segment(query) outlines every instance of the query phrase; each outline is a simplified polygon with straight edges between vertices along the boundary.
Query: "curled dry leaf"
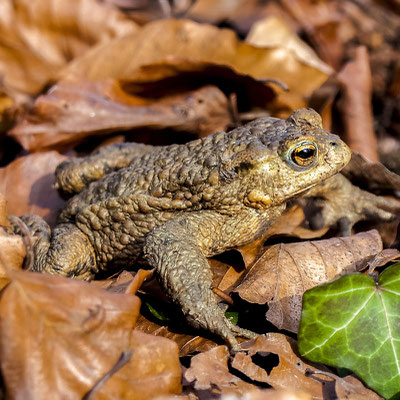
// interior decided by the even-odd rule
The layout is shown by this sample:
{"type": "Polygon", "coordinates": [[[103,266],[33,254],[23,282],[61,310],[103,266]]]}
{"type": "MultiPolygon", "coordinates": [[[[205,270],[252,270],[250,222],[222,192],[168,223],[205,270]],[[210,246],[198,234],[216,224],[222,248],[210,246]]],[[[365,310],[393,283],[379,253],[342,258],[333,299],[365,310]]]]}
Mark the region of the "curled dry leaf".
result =
{"type": "MultiPolygon", "coordinates": [[[[194,331],[184,322],[175,328],[174,325],[178,325],[175,311],[175,307],[171,313],[171,322],[169,319],[170,315],[166,315],[166,320],[158,323],[156,322],[154,317],[150,320],[141,313],[136,320],[135,329],[145,333],[173,340],[178,345],[179,351],[179,356],[182,357],[193,353],[206,351],[219,345],[217,343],[209,339],[196,335],[194,331]],[[184,331],[189,329],[189,334],[184,331]]],[[[95,280],[90,283],[108,291],[116,293],[130,293],[132,286],[136,287],[140,286],[140,292],[146,294],[151,293],[151,295],[168,303],[168,301],[155,279],[150,279],[142,285],[142,279],[151,276],[152,271],[144,270],[140,269],[136,274],[128,271],[123,271],[116,276],[105,280],[95,280]]],[[[168,305],[160,306],[163,313],[165,307],[169,311],[168,305]]],[[[161,311],[156,309],[157,312],[161,311]]]]}
{"type": "Polygon", "coordinates": [[[342,115],[345,128],[346,137],[346,141],[352,150],[361,154],[370,161],[375,162],[379,161],[377,146],[377,141],[373,126],[373,114],[371,101],[372,93],[372,83],[368,52],[366,47],[361,46],[355,49],[355,56],[354,60],[348,63],[339,73],[337,77],[342,87],[342,96],[338,105],[342,115]]]}
{"type": "Polygon", "coordinates": [[[159,129],[164,128],[173,128],[181,131],[199,133],[204,135],[219,130],[224,130],[231,121],[228,101],[224,94],[215,86],[206,86],[197,90],[162,98],[158,100],[151,100],[131,95],[123,91],[117,81],[93,82],[84,80],[75,82],[62,82],[52,88],[48,94],[41,96],[37,99],[33,110],[18,124],[8,134],[16,139],[27,151],[36,151],[46,149],[57,149],[71,147],[89,136],[119,130],[148,127],[159,129]]]}
{"type": "Polygon", "coordinates": [[[0,191],[0,291],[9,281],[8,274],[11,269],[22,269],[23,264],[26,253],[26,249],[21,237],[10,232],[10,224],[7,218],[6,205],[6,201],[0,191]]]}
{"type": "MultiPolygon", "coordinates": [[[[319,230],[312,230],[301,226],[305,219],[305,216],[302,208],[298,205],[294,205],[274,222],[267,230],[262,237],[242,247],[238,248],[238,250],[242,256],[246,268],[250,268],[262,251],[265,243],[270,237],[277,236],[290,236],[302,239],[311,239],[321,237],[327,232],[328,228],[324,228],[319,230]]],[[[239,269],[231,267],[222,278],[218,286],[219,289],[226,292],[230,292],[234,287],[235,283],[246,273],[246,269],[239,269]]]]}
{"type": "MultiPolygon", "coordinates": [[[[168,338],[177,343],[179,350],[179,356],[181,357],[198,352],[205,352],[219,345],[213,339],[217,337],[205,337],[197,335],[198,331],[194,330],[183,319],[176,316],[176,309],[168,303],[168,301],[155,279],[152,279],[141,286],[141,293],[149,294],[154,298],[160,299],[165,304],[155,305],[155,311],[161,311],[156,307],[160,307],[162,312],[165,312],[166,320],[156,322],[155,317],[149,319],[144,315],[139,316],[134,329],[151,334],[168,338]]],[[[210,265],[213,270],[213,287],[217,286],[222,276],[230,266],[214,259],[209,260],[210,265]]],[[[114,291],[124,287],[129,286],[127,273],[122,272],[113,284],[108,290],[114,291]]],[[[138,270],[139,273],[144,270],[138,270]]]]}
{"type": "Polygon", "coordinates": [[[8,202],[8,213],[17,216],[27,213],[32,213],[40,215],[50,224],[54,224],[59,210],[63,206],[64,202],[56,190],[52,186],[54,183],[54,171],[57,165],[67,158],[56,152],[51,152],[32,154],[18,158],[7,166],[0,169],[0,191],[8,202]]]}
{"type": "Polygon", "coordinates": [[[400,187],[400,176],[397,174],[388,170],[384,165],[378,162],[372,162],[367,160],[360,154],[353,152],[350,162],[342,172],[346,177],[356,184],[368,190],[376,192],[393,191],[398,191],[400,187]]]}
{"type": "Polygon", "coordinates": [[[373,273],[376,268],[383,266],[388,263],[392,261],[399,260],[400,258],[400,254],[399,250],[391,248],[387,249],[385,249],[376,255],[366,266],[368,269],[367,273],[370,275],[373,273]]]}
{"type": "Polygon", "coordinates": [[[174,341],[178,345],[179,351],[179,356],[182,357],[198,352],[205,352],[219,345],[216,342],[198,335],[183,333],[186,328],[175,329],[166,325],[160,325],[155,322],[151,321],[142,315],[140,315],[134,328],[142,332],[153,335],[166,338],[174,341]]]}
{"type": "Polygon", "coordinates": [[[266,335],[261,335],[253,341],[249,341],[242,344],[242,348],[248,352],[240,352],[235,355],[232,362],[232,367],[236,369],[252,380],[259,382],[267,383],[276,389],[281,388],[311,395],[313,399],[325,399],[329,398],[350,399],[361,399],[365,398],[378,400],[380,397],[369,389],[365,388],[361,382],[354,378],[348,377],[341,379],[333,374],[322,371],[316,371],[320,373],[317,379],[311,376],[307,376],[306,371],[311,370],[315,371],[315,367],[305,363],[302,359],[297,356],[297,346],[294,340],[284,335],[277,333],[270,333],[266,335]],[[275,353],[279,358],[279,363],[269,372],[254,362],[251,357],[257,354],[263,357],[267,357],[275,353]],[[343,396],[337,397],[338,393],[343,394],[343,396]]]}
{"type": "MultiPolygon", "coordinates": [[[[239,41],[233,31],[191,21],[170,19],[152,22],[144,26],[136,33],[117,39],[104,45],[98,45],[85,55],[73,61],[64,71],[62,77],[70,79],[83,76],[91,80],[102,80],[108,78],[122,79],[131,82],[154,82],[162,79],[175,77],[184,72],[204,72],[212,66],[227,66],[237,74],[248,75],[256,79],[272,78],[282,81],[288,86],[293,96],[297,98],[296,107],[304,105],[304,96],[309,95],[327,79],[328,73],[305,63],[292,52],[280,47],[260,48],[239,41]]],[[[246,96],[252,96],[248,91],[246,96]]],[[[264,105],[271,99],[266,99],[264,105]]]]}
{"type": "Polygon", "coordinates": [[[20,0],[2,0],[2,4],[0,16],[0,75],[4,77],[4,85],[11,91],[34,94],[41,90],[43,86],[56,77],[58,70],[75,57],[82,54],[95,43],[104,43],[116,37],[135,32],[138,28],[136,24],[115,8],[94,0],[42,0],[38,1],[20,0]]]}
{"type": "Polygon", "coordinates": [[[191,358],[191,365],[184,375],[185,379],[189,382],[193,382],[195,390],[202,391],[208,391],[210,396],[225,395],[231,395],[242,396],[249,392],[265,392],[250,383],[244,381],[230,372],[228,368],[229,351],[226,346],[218,346],[206,352],[199,354],[191,358]]]}
{"type": "Polygon", "coordinates": [[[318,54],[323,60],[336,69],[340,66],[344,55],[344,39],[349,38],[349,35],[353,35],[354,28],[350,26],[343,18],[342,5],[343,2],[331,1],[314,2],[313,0],[282,0],[280,3],[286,10],[296,21],[298,25],[298,30],[302,29],[308,36],[318,54]]]}
{"type": "Polygon", "coordinates": [[[152,399],[157,394],[175,394],[181,391],[181,373],[176,344],[164,338],[155,337],[133,330],[140,306],[140,301],[136,296],[108,292],[87,283],[60,277],[22,271],[10,272],[11,282],[2,295],[0,306],[2,322],[0,329],[0,363],[8,397],[13,398],[47,398],[50,392],[54,398],[81,398],[93,388],[94,384],[104,377],[116,363],[122,354],[132,353],[131,359],[96,390],[96,399],[122,398],[141,399],[152,399]]]}
{"type": "Polygon", "coordinates": [[[331,75],[333,73],[333,69],[323,62],[317,55],[312,48],[303,41],[297,35],[285,21],[277,17],[268,17],[254,23],[246,39],[246,42],[254,46],[263,47],[279,47],[288,51],[292,51],[296,54],[297,58],[306,64],[326,73],[327,75],[331,75]]]}
{"type": "Polygon", "coordinates": [[[342,274],[357,271],[382,250],[382,241],[377,231],[373,230],[348,237],[297,243],[281,244],[272,246],[260,257],[247,274],[242,283],[233,291],[238,293],[241,298],[251,303],[268,304],[269,308],[266,315],[267,320],[279,328],[297,332],[301,314],[302,304],[302,296],[305,291],[319,284],[329,281],[342,274]]]}

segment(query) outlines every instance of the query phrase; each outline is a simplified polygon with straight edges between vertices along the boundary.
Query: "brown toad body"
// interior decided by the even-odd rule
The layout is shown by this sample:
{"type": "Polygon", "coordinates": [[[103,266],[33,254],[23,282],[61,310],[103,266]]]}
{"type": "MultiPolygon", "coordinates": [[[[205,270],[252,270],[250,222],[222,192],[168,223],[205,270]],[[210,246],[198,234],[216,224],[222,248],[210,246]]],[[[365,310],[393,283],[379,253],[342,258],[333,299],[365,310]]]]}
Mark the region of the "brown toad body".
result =
{"type": "Polygon", "coordinates": [[[193,326],[203,328],[222,336],[234,349],[238,349],[235,334],[253,338],[253,333],[237,327],[227,320],[218,305],[211,288],[212,274],[206,258],[232,248],[246,244],[259,237],[284,210],[287,201],[338,173],[350,160],[350,150],[338,137],[324,131],[318,114],[308,108],[295,111],[287,120],[268,118],[261,119],[227,133],[221,132],[181,145],[155,147],[133,144],[110,146],[87,158],[69,160],[57,167],[57,186],[69,192],[79,192],[68,202],[59,219],[60,223],[51,234],[47,226],[37,218],[24,217],[36,234],[34,269],[89,280],[99,271],[113,266],[130,267],[141,256],[156,270],[160,283],[172,300],[180,306],[187,319],[193,326]]]}

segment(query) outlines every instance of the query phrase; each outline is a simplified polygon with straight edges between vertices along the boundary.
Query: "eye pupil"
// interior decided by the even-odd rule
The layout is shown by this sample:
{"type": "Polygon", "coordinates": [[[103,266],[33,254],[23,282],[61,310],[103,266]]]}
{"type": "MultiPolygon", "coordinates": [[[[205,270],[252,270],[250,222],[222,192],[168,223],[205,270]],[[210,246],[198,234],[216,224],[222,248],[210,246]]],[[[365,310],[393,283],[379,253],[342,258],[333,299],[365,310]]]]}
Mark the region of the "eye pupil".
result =
{"type": "Polygon", "coordinates": [[[314,145],[310,144],[304,144],[294,149],[291,155],[291,158],[294,163],[299,166],[305,167],[311,165],[315,159],[316,155],[316,148],[314,145]]]}
{"type": "Polygon", "coordinates": [[[307,149],[298,150],[300,151],[296,152],[296,156],[302,158],[302,159],[306,159],[312,157],[314,155],[315,151],[314,149],[310,148],[305,148],[307,149]]]}

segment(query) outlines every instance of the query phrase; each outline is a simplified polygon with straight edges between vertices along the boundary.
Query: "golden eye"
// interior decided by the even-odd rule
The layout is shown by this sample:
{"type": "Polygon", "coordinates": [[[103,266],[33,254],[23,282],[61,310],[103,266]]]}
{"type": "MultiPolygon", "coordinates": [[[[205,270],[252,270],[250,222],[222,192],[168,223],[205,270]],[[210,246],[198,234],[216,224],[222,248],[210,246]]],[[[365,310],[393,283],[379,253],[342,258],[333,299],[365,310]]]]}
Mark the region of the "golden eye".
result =
{"type": "Polygon", "coordinates": [[[306,143],[297,147],[292,151],[291,156],[291,160],[297,165],[302,167],[311,165],[315,159],[316,158],[317,150],[316,146],[310,143],[306,143]]]}

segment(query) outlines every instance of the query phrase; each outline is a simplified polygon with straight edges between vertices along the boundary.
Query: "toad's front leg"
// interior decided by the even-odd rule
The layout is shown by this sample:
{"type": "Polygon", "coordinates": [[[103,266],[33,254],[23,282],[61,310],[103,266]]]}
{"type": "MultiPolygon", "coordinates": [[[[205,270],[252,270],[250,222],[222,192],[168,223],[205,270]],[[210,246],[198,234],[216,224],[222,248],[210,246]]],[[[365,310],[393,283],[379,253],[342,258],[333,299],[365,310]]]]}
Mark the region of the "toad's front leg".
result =
{"type": "Polygon", "coordinates": [[[146,238],[144,249],[144,254],[147,261],[156,268],[160,282],[172,300],[180,306],[189,323],[196,328],[203,328],[220,336],[226,340],[233,351],[241,350],[234,335],[250,338],[257,337],[255,333],[238,327],[226,319],[224,313],[218,305],[212,289],[212,273],[206,258],[203,253],[208,253],[209,249],[205,251],[205,247],[209,247],[211,243],[201,243],[201,238],[206,234],[211,237],[216,226],[211,224],[207,232],[197,226],[202,219],[202,212],[186,215],[171,220],[150,232],[146,238]]]}

